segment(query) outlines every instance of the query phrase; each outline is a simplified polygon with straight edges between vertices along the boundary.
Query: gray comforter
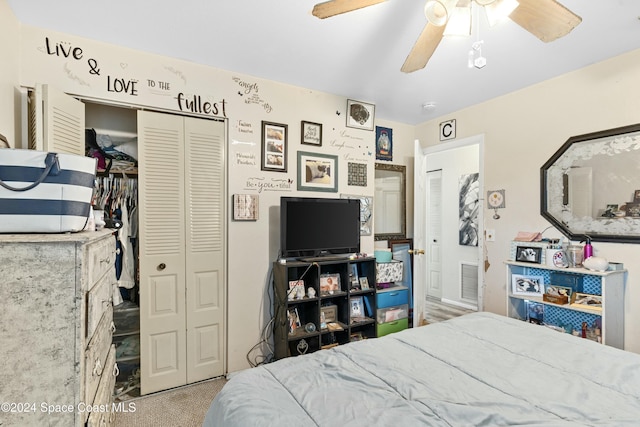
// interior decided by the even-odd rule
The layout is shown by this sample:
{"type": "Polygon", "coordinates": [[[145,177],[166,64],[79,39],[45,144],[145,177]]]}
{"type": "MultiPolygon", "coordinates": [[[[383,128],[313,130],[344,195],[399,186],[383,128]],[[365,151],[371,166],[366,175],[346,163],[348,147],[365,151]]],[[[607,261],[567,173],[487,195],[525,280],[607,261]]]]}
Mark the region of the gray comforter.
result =
{"type": "Polygon", "coordinates": [[[333,427],[356,426],[502,426],[506,425],[533,426],[640,426],[640,356],[524,322],[488,313],[474,313],[462,317],[374,339],[366,340],[303,356],[289,358],[234,374],[214,400],[205,418],[204,426],[229,427],[278,426],[314,426],[333,427]]]}

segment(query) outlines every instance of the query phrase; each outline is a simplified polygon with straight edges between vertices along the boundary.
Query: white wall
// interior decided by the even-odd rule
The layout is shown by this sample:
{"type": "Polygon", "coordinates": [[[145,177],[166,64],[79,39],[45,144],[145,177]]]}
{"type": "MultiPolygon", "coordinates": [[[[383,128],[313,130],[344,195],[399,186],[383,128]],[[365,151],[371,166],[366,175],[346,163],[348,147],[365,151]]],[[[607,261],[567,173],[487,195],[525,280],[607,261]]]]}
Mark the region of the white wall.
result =
{"type": "MultiPolygon", "coordinates": [[[[374,195],[375,132],[345,127],[347,98],[274,82],[178,60],[145,53],[28,26],[22,26],[20,84],[27,87],[40,83],[50,84],[65,92],[88,99],[105,100],[124,105],[143,106],[175,112],[184,112],[186,104],[179,100],[196,98],[217,108],[215,114],[197,111],[195,115],[225,117],[228,123],[228,194],[259,194],[259,219],[254,222],[229,220],[228,225],[228,371],[232,372],[248,367],[247,354],[261,339],[264,328],[271,316],[270,283],[270,269],[279,252],[279,198],[284,195],[339,197],[344,194],[370,196],[374,195]],[[338,192],[323,192],[297,191],[297,151],[306,151],[336,156],[338,164],[338,192]],[[288,163],[286,173],[261,171],[261,124],[262,120],[288,125],[288,163]],[[323,141],[321,147],[300,144],[300,124],[302,120],[323,123],[323,141]],[[347,179],[349,162],[367,164],[367,186],[350,186],[347,179]],[[57,54],[57,44],[76,49],[76,57],[57,54]]],[[[376,121],[376,125],[393,128],[395,154],[393,163],[405,161],[412,150],[414,127],[385,121],[376,121]]],[[[361,251],[373,254],[374,239],[372,235],[362,237],[361,251]]],[[[264,345],[249,355],[250,360],[259,361],[264,345]]]]}
{"type": "MultiPolygon", "coordinates": [[[[451,119],[456,119],[458,139],[484,133],[484,182],[485,190],[506,189],[506,208],[499,211],[500,219],[492,219],[493,211],[485,211],[485,228],[496,229],[496,241],[485,243],[488,266],[486,271],[484,298],[486,311],[506,314],[506,276],[503,261],[508,258],[510,242],[518,231],[541,231],[550,225],[540,214],[540,167],[571,136],[628,125],[640,122],[640,49],[460,111],[428,121],[417,127],[416,134],[424,146],[437,144],[439,123],[451,119]]],[[[640,245],[595,242],[595,253],[611,261],[622,262],[629,271],[626,292],[625,319],[625,349],[640,353],[640,286],[640,245]]],[[[561,237],[560,232],[548,229],[544,237],[561,237]]]]}

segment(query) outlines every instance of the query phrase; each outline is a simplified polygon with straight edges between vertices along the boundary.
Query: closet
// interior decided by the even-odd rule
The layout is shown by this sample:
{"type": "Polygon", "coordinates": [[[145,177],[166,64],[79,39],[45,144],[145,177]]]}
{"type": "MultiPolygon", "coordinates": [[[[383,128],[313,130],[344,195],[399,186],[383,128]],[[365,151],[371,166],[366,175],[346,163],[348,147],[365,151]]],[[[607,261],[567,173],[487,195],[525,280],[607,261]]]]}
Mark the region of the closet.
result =
{"type": "Polygon", "coordinates": [[[138,173],[119,173],[113,169],[106,176],[135,180],[137,217],[138,221],[136,275],[140,277],[128,298],[139,305],[141,395],[224,375],[226,363],[226,307],[226,204],[225,121],[156,112],[76,100],[43,85],[32,93],[42,93],[43,100],[33,97],[30,118],[44,122],[44,136],[37,135],[37,126],[30,126],[30,140],[41,142],[32,148],[56,151],[75,152],[74,143],[67,141],[82,133],[83,148],[85,128],[97,128],[101,131],[135,135],[137,139],[138,173]],[[71,107],[48,107],[53,98],[61,98],[71,103],[71,107]],[[64,126],[74,130],[54,131],[59,122],[74,124],[64,126]],[[53,135],[46,133],[53,126],[53,135]],[[53,114],[63,119],[51,119],[53,114]],[[38,110],[43,112],[38,119],[38,110]]]}

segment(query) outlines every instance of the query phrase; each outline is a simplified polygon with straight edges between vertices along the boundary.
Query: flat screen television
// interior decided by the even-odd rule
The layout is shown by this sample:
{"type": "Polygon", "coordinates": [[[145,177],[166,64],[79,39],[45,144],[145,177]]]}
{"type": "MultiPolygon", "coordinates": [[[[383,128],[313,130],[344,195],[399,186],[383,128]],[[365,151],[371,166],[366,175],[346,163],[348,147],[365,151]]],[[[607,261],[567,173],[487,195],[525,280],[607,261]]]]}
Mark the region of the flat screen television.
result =
{"type": "Polygon", "coordinates": [[[354,199],[317,198],[293,197],[281,197],[280,206],[280,237],[281,257],[318,257],[333,254],[347,254],[360,252],[360,200],[354,199]]]}

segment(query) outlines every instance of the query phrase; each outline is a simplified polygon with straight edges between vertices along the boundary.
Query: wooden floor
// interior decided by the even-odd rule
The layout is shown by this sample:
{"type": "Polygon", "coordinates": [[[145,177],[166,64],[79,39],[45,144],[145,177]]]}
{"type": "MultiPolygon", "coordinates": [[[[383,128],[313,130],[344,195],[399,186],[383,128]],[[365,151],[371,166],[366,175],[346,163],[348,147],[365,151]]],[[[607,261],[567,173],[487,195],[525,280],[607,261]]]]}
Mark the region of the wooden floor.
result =
{"type": "Polygon", "coordinates": [[[433,323],[446,320],[473,312],[475,311],[461,307],[443,303],[439,299],[427,298],[426,302],[425,319],[427,323],[433,323]]]}

